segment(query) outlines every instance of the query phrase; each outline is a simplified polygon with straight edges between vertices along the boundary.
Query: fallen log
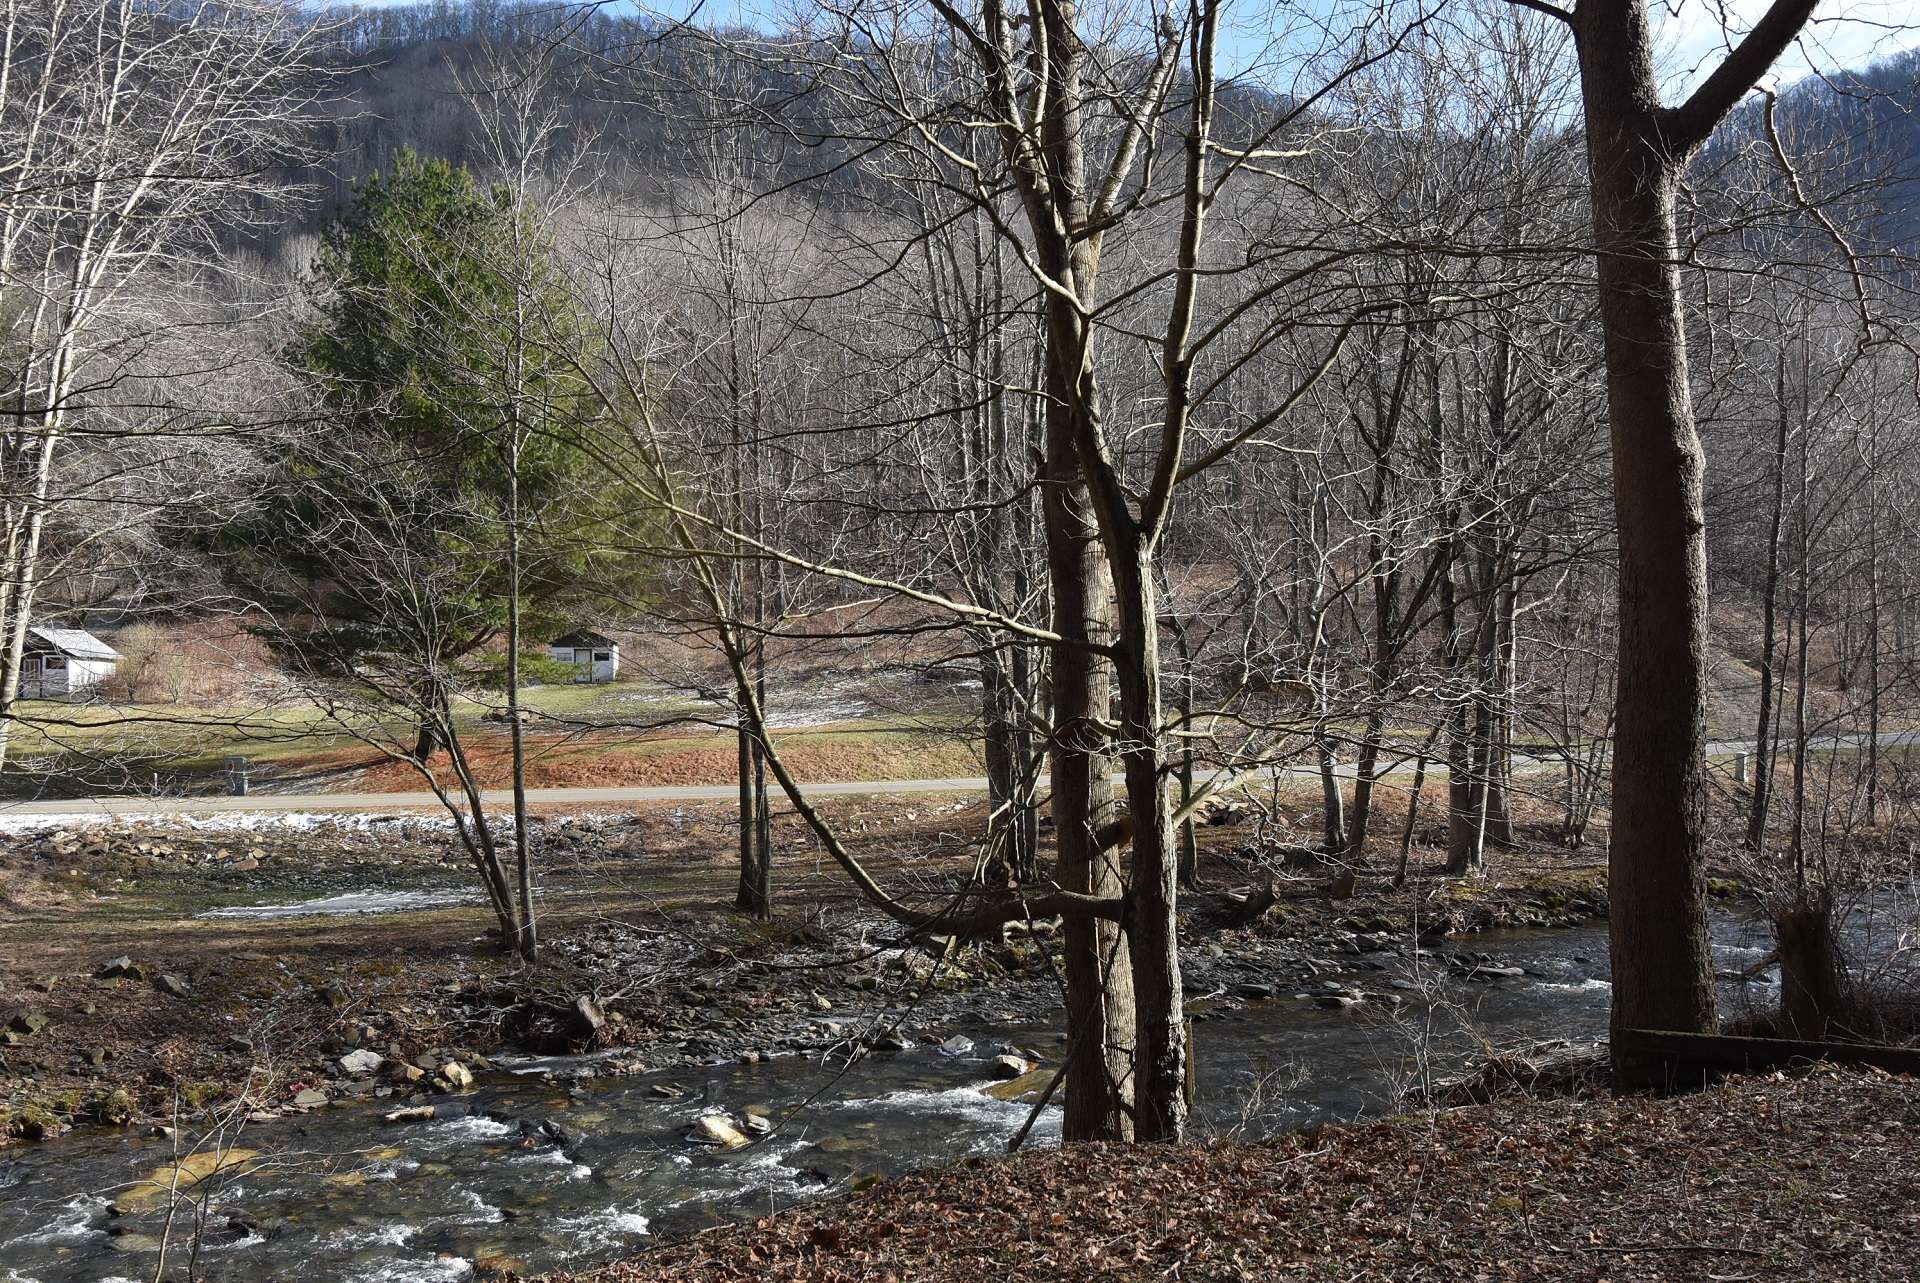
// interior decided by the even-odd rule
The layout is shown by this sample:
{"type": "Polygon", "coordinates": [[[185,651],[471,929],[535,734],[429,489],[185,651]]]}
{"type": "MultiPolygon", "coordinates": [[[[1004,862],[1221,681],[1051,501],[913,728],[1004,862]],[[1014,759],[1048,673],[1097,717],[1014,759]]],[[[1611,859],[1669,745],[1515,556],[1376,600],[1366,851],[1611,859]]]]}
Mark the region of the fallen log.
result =
{"type": "Polygon", "coordinates": [[[1612,1033],[1615,1054],[1655,1070],[1649,1080],[1677,1085],[1697,1083],[1719,1074],[1774,1070],[1798,1063],[1826,1062],[1834,1064],[1868,1066],[1894,1073],[1920,1076],[1920,1048],[1885,1045],[1717,1035],[1623,1028],[1612,1033]]]}
{"type": "Polygon", "coordinates": [[[1207,926],[1219,929],[1235,930],[1248,925],[1265,915],[1278,901],[1277,889],[1273,878],[1269,876],[1262,883],[1242,893],[1226,892],[1211,898],[1199,908],[1197,915],[1207,926]]]}

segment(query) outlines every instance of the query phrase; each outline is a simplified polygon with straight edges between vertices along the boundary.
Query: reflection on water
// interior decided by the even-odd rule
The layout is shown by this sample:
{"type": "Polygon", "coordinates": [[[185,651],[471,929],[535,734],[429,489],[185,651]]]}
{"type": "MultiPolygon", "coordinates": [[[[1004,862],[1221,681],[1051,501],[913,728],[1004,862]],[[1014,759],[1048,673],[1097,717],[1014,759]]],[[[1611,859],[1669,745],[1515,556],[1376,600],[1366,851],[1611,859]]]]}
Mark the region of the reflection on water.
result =
{"type": "MultiPolygon", "coordinates": [[[[374,1107],[331,1110],[249,1128],[242,1143],[270,1160],[217,1192],[200,1263],[209,1280],[449,1281],[471,1276],[476,1260],[535,1270],[612,1259],[649,1241],[840,1189],[862,1174],[889,1174],[1002,1150],[1031,1107],[983,1096],[991,1059],[1009,1046],[1035,1048],[1057,1061],[1058,1035],[1034,1028],[969,1029],[974,1048],[956,1057],[929,1045],[847,1066],[796,1058],[567,1084],[509,1073],[469,1099],[474,1115],[383,1126],[374,1107]],[[733,1153],[695,1147],[683,1139],[687,1127],[715,1107],[774,1119],[773,1134],[733,1153]],[[669,1100],[652,1089],[664,1081],[685,1092],[669,1100]]],[[[1601,1036],[1609,998],[1603,929],[1486,935],[1471,945],[1523,974],[1463,979],[1443,954],[1359,961],[1337,983],[1373,996],[1352,1009],[1332,1009],[1291,993],[1252,1003],[1199,1003],[1196,1037],[1202,1098],[1199,1131],[1258,1134],[1379,1111],[1425,1050],[1440,1065],[1457,1062],[1482,1035],[1501,1041],[1601,1036]]],[[[170,1161],[169,1143],[100,1130],[0,1153],[0,1283],[92,1283],[154,1275],[160,1211],[110,1217],[109,1195],[170,1161]]],[[[1765,945],[1752,928],[1725,921],[1715,927],[1725,968],[1746,967],[1765,945]]],[[[1058,1108],[1041,1117],[1030,1144],[1058,1143],[1058,1108]]],[[[579,1062],[552,1062],[562,1076],[579,1062]]]]}

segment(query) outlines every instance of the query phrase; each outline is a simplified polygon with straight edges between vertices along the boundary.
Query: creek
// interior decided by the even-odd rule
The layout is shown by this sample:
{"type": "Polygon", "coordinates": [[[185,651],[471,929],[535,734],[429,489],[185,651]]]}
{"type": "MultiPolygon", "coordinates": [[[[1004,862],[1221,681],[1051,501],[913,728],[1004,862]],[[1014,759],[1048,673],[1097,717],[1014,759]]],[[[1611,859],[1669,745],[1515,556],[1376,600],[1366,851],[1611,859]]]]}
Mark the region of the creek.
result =
{"type": "MultiPolygon", "coordinates": [[[[261,1153],[234,1178],[218,1177],[196,1267],[213,1283],[277,1279],[374,1283],[467,1279],[479,1260],[531,1271],[591,1265],[718,1222],[760,1215],[810,1197],[843,1191],[860,1176],[887,1175],[1002,1151],[1031,1108],[985,1096],[992,1058],[1009,1047],[1034,1049],[1057,1063],[1059,1037],[1043,1027],[943,1028],[947,1043],[872,1054],[854,1064],[797,1057],[621,1077],[594,1076],[591,1060],[506,1061],[460,1104],[466,1116],[386,1125],[379,1116],[397,1102],[357,1105],[247,1126],[233,1144],[261,1153]],[[775,1123],[772,1134],[732,1153],[699,1147],[684,1138],[690,1123],[713,1109],[761,1113],[775,1123]]],[[[1604,1036],[1609,995],[1605,926],[1486,934],[1428,954],[1356,956],[1312,996],[1223,996],[1197,999],[1198,1135],[1259,1135],[1382,1112],[1408,1074],[1460,1066],[1483,1038],[1504,1045],[1549,1038],[1588,1042],[1604,1036]],[[1375,996],[1343,1009],[1331,989],[1343,985],[1375,996]]],[[[115,1218],[107,1208],[118,1192],[174,1160],[174,1142],[121,1130],[86,1129],[51,1142],[0,1151],[0,1283],[113,1283],[154,1278],[165,1202],[115,1218]]],[[[1719,967],[1738,972],[1767,951],[1759,925],[1723,917],[1714,924],[1719,967]]],[[[1773,996],[1765,979],[1726,987],[1729,1010],[1773,996]]],[[[184,1275],[191,1234],[182,1216],[172,1229],[171,1267],[184,1275]]],[[[1041,1116],[1029,1144],[1058,1143],[1058,1108],[1041,1116]]]]}

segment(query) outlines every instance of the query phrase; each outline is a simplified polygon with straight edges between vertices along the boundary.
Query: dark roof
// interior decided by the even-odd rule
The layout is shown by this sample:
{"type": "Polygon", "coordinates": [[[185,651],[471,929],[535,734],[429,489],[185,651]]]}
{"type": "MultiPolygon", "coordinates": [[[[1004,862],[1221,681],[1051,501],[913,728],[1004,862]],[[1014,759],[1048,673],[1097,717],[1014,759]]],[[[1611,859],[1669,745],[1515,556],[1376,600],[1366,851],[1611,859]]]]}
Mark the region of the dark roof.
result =
{"type": "Polygon", "coordinates": [[[80,659],[117,660],[121,657],[112,647],[86,631],[78,629],[59,629],[35,626],[28,629],[30,637],[41,644],[37,647],[30,643],[28,649],[37,650],[49,650],[80,659]]]}
{"type": "Polygon", "coordinates": [[[611,639],[599,633],[588,630],[577,630],[554,639],[549,645],[557,647],[589,647],[608,648],[616,645],[611,639]]]}

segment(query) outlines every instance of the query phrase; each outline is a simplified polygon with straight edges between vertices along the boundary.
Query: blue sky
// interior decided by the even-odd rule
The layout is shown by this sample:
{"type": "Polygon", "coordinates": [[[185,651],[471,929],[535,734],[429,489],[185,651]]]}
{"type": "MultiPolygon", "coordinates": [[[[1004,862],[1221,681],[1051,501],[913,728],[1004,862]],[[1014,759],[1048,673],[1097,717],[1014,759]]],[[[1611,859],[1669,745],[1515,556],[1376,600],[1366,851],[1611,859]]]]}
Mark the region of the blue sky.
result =
{"type": "MultiPolygon", "coordinates": [[[[1861,67],[1920,44],[1920,7],[1911,0],[1823,0],[1802,39],[1775,66],[1775,81],[1784,84],[1813,72],[1861,67]]],[[[1732,39],[1737,39],[1767,8],[1766,0],[1724,0],[1724,4],[1687,0],[1677,6],[1656,6],[1677,74],[1696,77],[1710,70],[1732,39]]]]}
{"type": "MultiPolygon", "coordinates": [[[[1814,72],[1864,67],[1874,61],[1920,45],[1920,4],[1913,0],[1822,0],[1807,31],[1776,67],[1773,81],[1784,85],[1814,72]]],[[[1672,92],[1677,93],[1709,72],[1720,56],[1764,12],[1770,0],[1653,0],[1651,6],[1664,46],[1663,67],[1669,72],[1672,92]]],[[[1317,21],[1337,22],[1368,0],[1230,0],[1227,43],[1222,61],[1246,63],[1265,42],[1264,33],[1286,23],[1288,13],[1317,21]]],[[[610,0],[616,7],[645,10],[680,18],[695,10],[707,21],[770,22],[779,15],[805,11],[806,0],[626,0],[610,0]]],[[[1120,7],[1139,9],[1144,0],[1082,0],[1083,9],[1092,14],[1120,7]]],[[[409,3],[413,0],[358,0],[362,3],[409,3]]],[[[973,8],[973,0],[958,0],[963,8],[973,8]]]]}
{"type": "MultiPolygon", "coordinates": [[[[1893,53],[1920,45],[1920,7],[1912,0],[1823,0],[1808,31],[1776,68],[1777,79],[1784,84],[1817,70],[1826,71],[1861,67],[1893,53]]],[[[1675,77],[1682,81],[1697,79],[1765,11],[1769,0],[1656,0],[1652,7],[1675,77]]],[[[1229,11],[1243,28],[1264,26],[1281,4],[1322,19],[1340,13],[1344,0],[1239,0],[1229,11]]],[[[795,0],[710,0],[700,8],[704,16],[733,18],[790,11],[795,0]]],[[[659,11],[679,15],[688,12],[695,0],[662,0],[659,11]]]]}

